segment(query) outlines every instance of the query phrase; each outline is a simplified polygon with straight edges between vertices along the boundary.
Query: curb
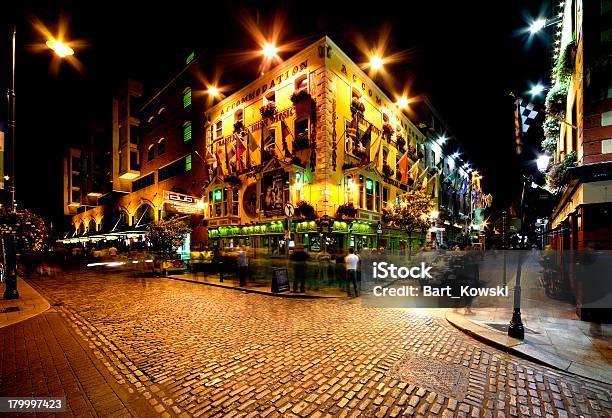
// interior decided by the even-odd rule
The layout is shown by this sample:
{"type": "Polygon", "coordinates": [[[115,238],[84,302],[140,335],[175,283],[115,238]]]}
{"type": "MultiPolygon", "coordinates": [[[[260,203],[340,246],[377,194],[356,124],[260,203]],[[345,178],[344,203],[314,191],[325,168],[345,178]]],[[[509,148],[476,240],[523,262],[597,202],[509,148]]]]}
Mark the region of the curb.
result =
{"type": "MultiPolygon", "coordinates": [[[[0,329],[9,326],[25,321],[41,314],[48,311],[51,307],[50,303],[33,284],[31,284],[22,277],[17,276],[19,280],[31,289],[44,303],[42,309],[32,311],[18,317],[5,323],[0,323],[0,329]]],[[[17,299],[7,300],[8,302],[13,301],[18,303],[22,301],[21,296],[17,299]]]]}
{"type": "Polygon", "coordinates": [[[226,285],[219,283],[213,283],[203,282],[186,278],[183,278],[175,276],[162,276],[162,277],[175,280],[221,288],[234,290],[244,292],[276,297],[294,299],[349,299],[344,296],[334,296],[312,295],[288,293],[274,293],[255,289],[226,285]]]}
{"type": "Polygon", "coordinates": [[[453,326],[467,335],[499,350],[533,362],[548,367],[586,379],[610,385],[612,383],[612,379],[606,376],[599,375],[594,367],[583,365],[537,349],[523,341],[513,338],[494,330],[487,328],[469,320],[460,315],[447,313],[444,318],[453,326]]]}

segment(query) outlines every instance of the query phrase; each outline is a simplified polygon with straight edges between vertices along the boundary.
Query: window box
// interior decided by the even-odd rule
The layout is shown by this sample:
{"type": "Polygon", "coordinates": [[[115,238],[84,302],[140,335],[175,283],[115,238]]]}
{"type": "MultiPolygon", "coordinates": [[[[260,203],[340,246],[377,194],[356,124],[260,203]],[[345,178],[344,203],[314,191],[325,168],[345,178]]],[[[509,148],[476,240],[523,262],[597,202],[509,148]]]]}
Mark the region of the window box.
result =
{"type": "Polygon", "coordinates": [[[274,116],[277,110],[275,102],[271,101],[260,108],[260,113],[263,119],[264,118],[269,118],[274,116]]]}
{"type": "Polygon", "coordinates": [[[358,99],[354,97],[351,102],[351,112],[352,114],[359,113],[363,113],[365,110],[365,105],[358,99]]]}
{"type": "Polygon", "coordinates": [[[394,133],[394,129],[393,128],[389,123],[385,123],[382,128],[383,136],[389,141],[391,137],[394,133]]]}
{"type": "Polygon", "coordinates": [[[355,218],[357,214],[357,210],[354,206],[352,202],[348,202],[348,203],[343,204],[338,207],[336,213],[336,217],[342,219],[353,219],[355,218]]]}

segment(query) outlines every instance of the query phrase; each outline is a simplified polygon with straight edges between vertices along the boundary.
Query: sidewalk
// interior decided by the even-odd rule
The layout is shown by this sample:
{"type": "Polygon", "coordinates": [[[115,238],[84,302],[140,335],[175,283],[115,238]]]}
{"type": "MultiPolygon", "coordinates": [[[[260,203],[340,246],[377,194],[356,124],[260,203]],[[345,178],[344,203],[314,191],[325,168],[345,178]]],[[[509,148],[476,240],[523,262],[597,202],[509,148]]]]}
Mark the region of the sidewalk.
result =
{"type": "MultiPolygon", "coordinates": [[[[26,320],[46,311],[50,308],[50,304],[35,290],[23,279],[18,278],[17,287],[21,298],[14,300],[6,300],[0,299],[0,328],[26,320]]],[[[4,293],[5,287],[5,283],[0,283],[0,297],[4,293]]]]}
{"type": "MultiPolygon", "coordinates": [[[[524,269],[522,304],[522,319],[525,329],[525,339],[521,341],[507,336],[507,327],[512,316],[512,306],[492,307],[474,307],[472,315],[465,315],[463,311],[446,313],[446,319],[454,326],[478,339],[516,355],[585,377],[612,384],[612,324],[597,324],[579,320],[572,304],[551,299],[547,297],[539,279],[539,267],[535,258],[530,258],[525,262],[524,269]]],[[[511,292],[514,287],[514,271],[509,276],[509,288],[511,292]]]]}
{"type": "MultiPolygon", "coordinates": [[[[274,293],[271,290],[271,283],[255,282],[247,283],[247,286],[239,286],[237,278],[233,276],[225,277],[223,282],[221,282],[218,275],[214,274],[210,275],[206,275],[202,273],[186,273],[179,275],[170,275],[166,277],[171,279],[184,281],[212,286],[238,290],[247,292],[287,298],[341,298],[347,296],[346,292],[338,288],[331,288],[307,289],[307,293],[294,293],[290,292],[274,293]]],[[[290,288],[294,284],[290,283],[290,288]]]]}

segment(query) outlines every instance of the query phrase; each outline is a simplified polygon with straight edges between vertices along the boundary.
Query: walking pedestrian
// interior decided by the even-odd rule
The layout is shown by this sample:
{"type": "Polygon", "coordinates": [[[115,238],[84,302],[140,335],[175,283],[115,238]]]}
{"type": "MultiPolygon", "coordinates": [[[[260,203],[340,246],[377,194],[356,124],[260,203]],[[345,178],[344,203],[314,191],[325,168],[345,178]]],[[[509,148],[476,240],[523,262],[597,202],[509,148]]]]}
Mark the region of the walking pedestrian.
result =
{"type": "Polygon", "coordinates": [[[349,250],[349,254],[345,257],[345,261],[347,278],[347,295],[350,296],[350,287],[352,282],[354,290],[355,297],[359,296],[357,285],[357,270],[359,262],[359,257],[355,254],[355,250],[352,246],[349,250]]]}
{"type": "Polygon", "coordinates": [[[237,261],[239,273],[239,285],[242,287],[246,286],[246,279],[248,272],[248,255],[244,247],[240,247],[238,252],[238,256],[237,261]]]}

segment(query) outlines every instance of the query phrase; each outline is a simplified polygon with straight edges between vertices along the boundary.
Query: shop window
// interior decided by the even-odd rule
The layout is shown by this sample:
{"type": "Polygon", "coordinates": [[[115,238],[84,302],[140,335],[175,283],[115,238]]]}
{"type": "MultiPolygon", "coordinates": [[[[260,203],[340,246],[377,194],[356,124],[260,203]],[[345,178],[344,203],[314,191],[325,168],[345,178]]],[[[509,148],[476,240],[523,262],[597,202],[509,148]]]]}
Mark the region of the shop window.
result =
{"type": "Polygon", "coordinates": [[[183,124],[183,136],[184,142],[187,142],[191,140],[192,138],[192,126],[191,122],[188,121],[183,124]]]}
{"type": "Polygon", "coordinates": [[[165,152],[166,141],[165,138],[162,138],[158,141],[157,146],[157,152],[158,156],[163,155],[165,152]]]}
{"type": "Polygon", "coordinates": [[[185,171],[191,171],[192,167],[192,156],[193,155],[189,154],[185,157],[185,171]]]}
{"type": "Polygon", "coordinates": [[[155,157],[155,148],[154,144],[150,144],[147,151],[147,161],[150,161],[154,159],[155,157]]]}
{"type": "Polygon", "coordinates": [[[307,75],[302,75],[296,79],[294,88],[296,92],[301,91],[308,91],[308,80],[307,75]]]}
{"type": "Polygon", "coordinates": [[[192,102],[192,92],[190,87],[188,87],[183,90],[182,101],[183,99],[183,106],[184,108],[188,108],[191,106],[192,102]]]}
{"type": "Polygon", "coordinates": [[[232,188],[232,215],[234,216],[238,216],[239,214],[239,190],[237,187],[233,187],[235,188],[232,188]]]}
{"type": "Polygon", "coordinates": [[[223,122],[222,121],[218,121],[215,125],[215,139],[219,139],[222,138],[223,124],[223,122]]]}

